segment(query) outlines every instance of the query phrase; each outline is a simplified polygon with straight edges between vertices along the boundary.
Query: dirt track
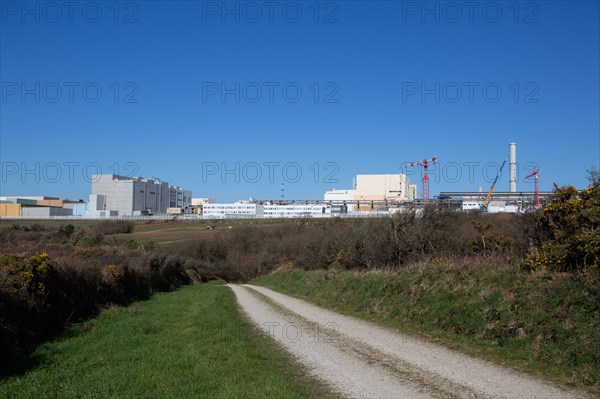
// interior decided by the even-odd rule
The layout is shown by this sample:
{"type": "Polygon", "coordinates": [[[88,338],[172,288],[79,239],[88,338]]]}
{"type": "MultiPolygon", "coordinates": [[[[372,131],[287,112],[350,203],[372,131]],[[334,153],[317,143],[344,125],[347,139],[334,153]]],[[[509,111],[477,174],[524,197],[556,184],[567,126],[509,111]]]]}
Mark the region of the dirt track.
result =
{"type": "Polygon", "coordinates": [[[263,287],[248,285],[229,285],[237,297],[239,305],[253,323],[279,343],[310,371],[313,377],[323,381],[342,397],[361,398],[573,398],[591,397],[581,392],[569,390],[515,371],[484,361],[363,321],[323,309],[301,300],[278,293],[263,287]]]}

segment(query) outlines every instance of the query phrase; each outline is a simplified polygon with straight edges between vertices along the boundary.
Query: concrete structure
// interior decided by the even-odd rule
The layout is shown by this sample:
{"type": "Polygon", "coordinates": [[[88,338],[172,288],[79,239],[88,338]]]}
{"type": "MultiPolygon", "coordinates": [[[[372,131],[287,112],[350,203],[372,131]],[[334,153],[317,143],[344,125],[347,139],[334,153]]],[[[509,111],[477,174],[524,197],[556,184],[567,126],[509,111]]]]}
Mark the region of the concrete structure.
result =
{"type": "Polygon", "coordinates": [[[408,187],[408,199],[409,201],[413,201],[417,199],[417,185],[415,184],[409,184],[408,187]]]}
{"type": "Polygon", "coordinates": [[[170,196],[169,207],[176,208],[174,207],[183,208],[187,207],[191,205],[192,195],[192,191],[181,189],[183,188],[176,186],[172,186],[174,187],[170,187],[170,196]]]}
{"type": "Polygon", "coordinates": [[[176,186],[169,186],[168,182],[163,182],[156,179],[145,179],[138,177],[129,177],[107,174],[109,175],[92,175],[92,192],[90,197],[89,216],[99,216],[98,212],[108,211],[112,216],[115,211],[117,216],[130,216],[150,214],[165,214],[168,208],[184,208],[191,205],[192,192],[176,186]]]}
{"type": "Polygon", "coordinates": [[[98,194],[91,194],[89,197],[88,209],[87,210],[87,215],[91,217],[100,217],[99,212],[104,212],[103,215],[105,215],[106,205],[106,196],[98,194]]]}
{"type": "Polygon", "coordinates": [[[408,194],[409,184],[408,176],[404,174],[383,174],[379,175],[356,175],[355,200],[386,200],[407,201],[409,198],[408,194]]]}
{"type": "Polygon", "coordinates": [[[59,216],[73,216],[73,210],[68,208],[52,207],[23,207],[21,210],[21,217],[38,218],[45,218],[59,216]]]}
{"type": "MultiPolygon", "coordinates": [[[[355,194],[355,190],[348,190],[350,189],[340,190],[335,188],[332,190],[326,191],[324,195],[324,201],[330,202],[334,208],[338,209],[338,206],[342,205],[346,205],[346,212],[351,212],[354,210],[354,206],[352,203],[354,200],[355,194]]],[[[340,213],[346,213],[340,211],[340,213]]]]}
{"type": "Polygon", "coordinates": [[[207,204],[215,204],[216,202],[216,200],[212,198],[204,197],[200,198],[192,198],[191,203],[191,205],[195,206],[207,204]]]}
{"type": "Polygon", "coordinates": [[[510,183],[510,192],[515,193],[517,190],[517,172],[516,161],[517,163],[516,156],[516,143],[512,142],[509,145],[509,161],[510,183]]]}
{"type": "Polygon", "coordinates": [[[87,203],[83,203],[81,204],[75,204],[71,207],[73,215],[73,216],[78,217],[84,217],[87,215],[88,211],[88,205],[87,203]]]}
{"type": "Polygon", "coordinates": [[[417,186],[414,184],[410,184],[408,176],[404,174],[380,174],[376,175],[357,175],[355,179],[355,185],[354,189],[335,189],[325,192],[324,197],[324,201],[332,205],[333,214],[362,211],[374,211],[378,209],[374,202],[398,201],[396,202],[412,201],[416,200],[417,192],[417,186]]]}
{"type": "Polygon", "coordinates": [[[89,201],[86,215],[87,217],[96,218],[113,217],[118,216],[118,211],[110,210],[106,209],[106,196],[98,194],[93,194],[89,196],[89,201]]]}
{"type": "Polygon", "coordinates": [[[88,206],[89,205],[82,200],[73,201],[71,200],[64,200],[63,203],[64,203],[63,207],[65,208],[72,209],[72,212],[73,216],[78,217],[85,217],[87,214],[88,206]]]}

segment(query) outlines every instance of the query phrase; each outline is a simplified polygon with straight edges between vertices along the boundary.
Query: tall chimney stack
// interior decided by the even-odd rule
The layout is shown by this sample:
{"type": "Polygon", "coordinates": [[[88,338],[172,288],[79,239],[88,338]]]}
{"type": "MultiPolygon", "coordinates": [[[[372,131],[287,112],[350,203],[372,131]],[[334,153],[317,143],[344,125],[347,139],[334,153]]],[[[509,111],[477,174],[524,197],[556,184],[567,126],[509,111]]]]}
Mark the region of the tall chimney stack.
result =
{"type": "Polygon", "coordinates": [[[517,181],[516,158],[516,143],[512,142],[509,145],[510,179],[510,192],[517,192],[517,181]]]}

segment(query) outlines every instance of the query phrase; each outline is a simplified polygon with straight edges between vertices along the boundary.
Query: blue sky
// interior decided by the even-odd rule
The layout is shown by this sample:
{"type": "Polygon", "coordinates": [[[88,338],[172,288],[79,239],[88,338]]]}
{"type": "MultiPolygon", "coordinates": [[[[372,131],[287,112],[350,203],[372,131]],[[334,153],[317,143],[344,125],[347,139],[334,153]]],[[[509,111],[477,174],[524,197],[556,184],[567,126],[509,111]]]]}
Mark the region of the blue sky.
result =
{"type": "MultiPolygon", "coordinates": [[[[585,186],[586,169],[600,163],[599,3],[595,1],[483,2],[471,9],[470,2],[313,2],[209,2],[198,1],[80,2],[73,10],[63,3],[2,1],[0,33],[0,156],[2,164],[0,195],[45,195],[86,199],[91,189],[89,175],[97,171],[155,177],[192,190],[195,196],[209,196],[225,202],[242,198],[279,198],[282,181],[287,199],[321,198],[324,189],[351,187],[355,174],[398,173],[402,163],[437,156],[440,160],[431,178],[431,192],[487,189],[512,140],[518,143],[519,189],[531,190],[533,185],[522,180],[533,162],[540,167],[540,189],[550,190],[553,183],[585,186]]],[[[508,173],[504,173],[496,189],[508,190],[508,173]]],[[[420,172],[412,170],[410,178],[420,186],[420,172]]]]}

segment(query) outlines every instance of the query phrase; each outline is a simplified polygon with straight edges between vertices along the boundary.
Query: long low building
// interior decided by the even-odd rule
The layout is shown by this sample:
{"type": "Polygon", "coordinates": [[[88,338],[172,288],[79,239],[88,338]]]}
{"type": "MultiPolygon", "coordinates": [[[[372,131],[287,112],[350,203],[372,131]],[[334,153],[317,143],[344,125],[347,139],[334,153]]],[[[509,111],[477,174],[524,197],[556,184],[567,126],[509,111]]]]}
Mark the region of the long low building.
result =
{"type": "Polygon", "coordinates": [[[331,215],[331,207],[327,205],[317,204],[270,204],[266,205],[263,205],[263,209],[264,217],[269,218],[288,218],[311,217],[327,217],[331,215]]]}
{"type": "Polygon", "coordinates": [[[262,206],[255,203],[242,203],[239,202],[235,203],[214,203],[201,205],[203,209],[202,214],[207,218],[217,218],[240,217],[248,217],[255,218],[262,217],[262,206]]]}
{"type": "Polygon", "coordinates": [[[22,196],[8,197],[4,196],[0,198],[0,217],[14,217],[37,218],[62,217],[66,217],[75,215],[74,210],[78,210],[77,216],[83,216],[79,210],[87,205],[81,200],[64,200],[56,197],[38,196],[22,196]]]}
{"type": "Polygon", "coordinates": [[[314,217],[326,217],[331,216],[331,206],[323,204],[294,204],[288,203],[284,204],[272,203],[262,203],[241,201],[233,203],[204,204],[202,214],[204,218],[291,218],[314,217]]]}
{"type": "MultiPolygon", "coordinates": [[[[532,202],[535,196],[535,192],[506,192],[494,191],[491,196],[491,201],[501,201],[532,202]]],[[[440,192],[438,199],[473,200],[483,200],[487,196],[487,192],[440,192]]],[[[541,201],[551,199],[553,196],[553,192],[541,191],[537,193],[541,201]]]]}
{"type": "Polygon", "coordinates": [[[73,210],[68,208],[56,207],[23,207],[21,210],[21,216],[27,218],[45,218],[61,216],[73,216],[73,210]]]}

